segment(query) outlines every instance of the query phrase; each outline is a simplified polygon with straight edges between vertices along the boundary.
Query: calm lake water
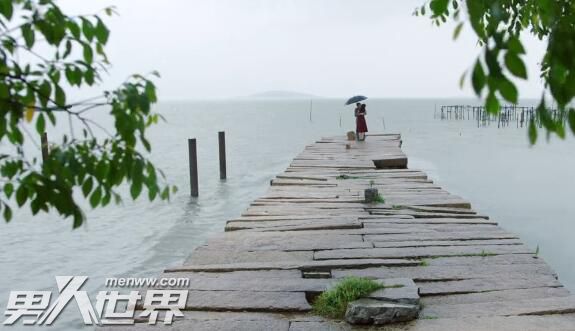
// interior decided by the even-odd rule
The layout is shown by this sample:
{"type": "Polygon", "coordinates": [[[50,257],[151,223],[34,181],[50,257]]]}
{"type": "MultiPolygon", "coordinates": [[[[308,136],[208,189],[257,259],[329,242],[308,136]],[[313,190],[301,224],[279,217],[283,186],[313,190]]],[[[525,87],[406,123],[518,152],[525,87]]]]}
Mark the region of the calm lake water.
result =
{"type": "MultiPolygon", "coordinates": [[[[72,232],[71,222],[51,215],[33,218],[22,211],[10,224],[0,224],[0,308],[4,311],[10,290],[55,290],[55,275],[84,275],[90,277],[85,287],[93,299],[107,277],[157,276],[164,267],[180,264],[196,246],[201,245],[213,232],[222,232],[226,220],[239,215],[249,203],[267,190],[270,179],[286,168],[294,156],[308,144],[322,136],[343,134],[354,128],[353,110],[342,106],[343,100],[329,99],[314,100],[310,113],[310,100],[259,100],[236,99],[218,101],[164,102],[157,107],[168,121],[153,129],[150,136],[154,146],[152,157],[180,190],[170,203],[138,201],[96,210],[86,209],[89,223],[81,229],[72,232]],[[200,198],[189,198],[187,138],[198,138],[200,198]],[[217,131],[226,130],[228,154],[228,181],[220,182],[218,170],[217,131]]],[[[471,201],[475,209],[490,216],[505,228],[520,235],[527,244],[540,247],[540,254],[558,273],[562,282],[571,289],[575,289],[575,244],[572,237],[575,230],[575,139],[541,141],[534,147],[529,147],[525,129],[517,129],[514,122],[509,128],[497,129],[497,124],[480,129],[474,121],[442,121],[434,118],[435,105],[475,102],[468,100],[403,100],[383,99],[368,101],[368,126],[371,132],[399,132],[403,134],[404,150],[409,156],[410,167],[426,171],[432,179],[450,191],[471,201]]],[[[66,330],[81,327],[80,315],[73,302],[50,330],[66,330]]],[[[5,329],[20,329],[14,326],[5,329]]]]}

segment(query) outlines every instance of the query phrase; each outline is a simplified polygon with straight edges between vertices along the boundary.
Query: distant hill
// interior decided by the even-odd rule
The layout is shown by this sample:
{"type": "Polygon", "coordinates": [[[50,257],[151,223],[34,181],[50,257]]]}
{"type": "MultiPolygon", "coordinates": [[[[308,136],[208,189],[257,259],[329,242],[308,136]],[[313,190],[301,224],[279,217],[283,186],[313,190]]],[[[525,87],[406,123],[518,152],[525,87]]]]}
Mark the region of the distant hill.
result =
{"type": "Polygon", "coordinates": [[[318,98],[320,97],[310,94],[297,92],[287,91],[268,91],[259,93],[248,96],[248,98],[252,98],[273,99],[307,99],[318,98]]]}

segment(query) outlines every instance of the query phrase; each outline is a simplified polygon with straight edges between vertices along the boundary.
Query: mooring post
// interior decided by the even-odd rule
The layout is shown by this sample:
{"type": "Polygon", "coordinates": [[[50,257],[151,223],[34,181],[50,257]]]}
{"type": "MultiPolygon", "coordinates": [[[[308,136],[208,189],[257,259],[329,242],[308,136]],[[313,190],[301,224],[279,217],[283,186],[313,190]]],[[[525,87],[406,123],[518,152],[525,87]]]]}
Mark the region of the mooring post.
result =
{"type": "Polygon", "coordinates": [[[49,156],[49,152],[48,137],[46,132],[44,132],[41,137],[41,144],[42,158],[45,163],[47,161],[49,156]]]}
{"type": "Polygon", "coordinates": [[[226,132],[222,131],[218,133],[219,149],[220,172],[220,179],[222,179],[223,180],[227,178],[226,173],[226,156],[225,137],[225,133],[226,132]]]}
{"type": "Polygon", "coordinates": [[[189,162],[190,182],[191,196],[198,197],[199,193],[198,188],[198,177],[197,156],[197,152],[196,139],[188,139],[189,155],[189,162]]]}

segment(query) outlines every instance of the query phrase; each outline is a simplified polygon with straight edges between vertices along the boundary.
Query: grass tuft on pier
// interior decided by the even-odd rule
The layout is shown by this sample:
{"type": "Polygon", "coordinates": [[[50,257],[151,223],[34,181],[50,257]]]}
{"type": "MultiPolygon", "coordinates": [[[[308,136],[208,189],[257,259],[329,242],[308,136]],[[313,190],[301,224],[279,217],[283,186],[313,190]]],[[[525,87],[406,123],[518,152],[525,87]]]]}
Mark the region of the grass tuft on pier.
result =
{"type": "Polygon", "coordinates": [[[386,200],[385,199],[383,195],[382,194],[378,194],[374,200],[375,203],[384,204],[386,200]]]}
{"type": "Polygon", "coordinates": [[[374,291],[385,287],[383,284],[367,278],[357,277],[347,277],[337,284],[334,288],[319,295],[312,305],[314,314],[329,318],[340,319],[344,318],[348,303],[359,299],[368,295],[374,291]]]}

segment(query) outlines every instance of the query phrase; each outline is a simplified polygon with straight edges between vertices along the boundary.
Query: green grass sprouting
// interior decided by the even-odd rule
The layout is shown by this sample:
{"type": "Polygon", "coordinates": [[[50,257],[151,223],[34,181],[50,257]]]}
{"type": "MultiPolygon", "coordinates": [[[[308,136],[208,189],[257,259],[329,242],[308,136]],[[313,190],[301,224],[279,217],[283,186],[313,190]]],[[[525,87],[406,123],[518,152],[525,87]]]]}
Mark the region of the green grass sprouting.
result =
{"type": "Polygon", "coordinates": [[[312,305],[314,313],[329,318],[343,319],[347,308],[348,303],[359,299],[368,295],[372,292],[385,287],[384,285],[368,278],[356,277],[351,277],[343,278],[334,288],[319,295],[312,305]]]}
{"type": "Polygon", "coordinates": [[[383,204],[385,203],[385,199],[382,194],[378,194],[376,198],[374,200],[375,203],[379,203],[383,204]]]}

